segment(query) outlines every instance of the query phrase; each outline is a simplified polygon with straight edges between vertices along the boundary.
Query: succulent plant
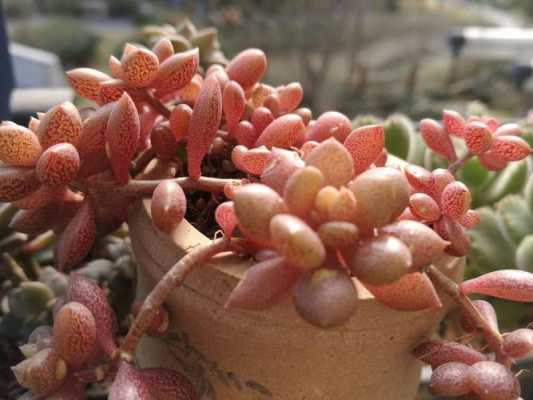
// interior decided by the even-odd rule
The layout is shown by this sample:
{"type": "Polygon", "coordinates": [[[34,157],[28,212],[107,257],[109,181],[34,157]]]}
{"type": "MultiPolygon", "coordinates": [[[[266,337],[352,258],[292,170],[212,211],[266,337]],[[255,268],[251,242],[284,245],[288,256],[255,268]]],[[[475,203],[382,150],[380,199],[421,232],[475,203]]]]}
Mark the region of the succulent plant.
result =
{"type": "Polygon", "coordinates": [[[198,32],[186,22],[177,30],[169,27],[155,28],[157,38],[151,49],[127,43],[120,58],[110,57],[109,74],[89,68],[79,68],[66,73],[77,94],[95,103],[95,109],[82,114],[72,103],[63,103],[32,119],[26,128],[7,121],[0,125],[0,136],[6,145],[0,153],[0,199],[19,207],[10,227],[34,236],[52,230],[57,236],[54,251],[56,268],[69,277],[47,275],[48,286],[27,282],[14,289],[13,299],[24,299],[22,314],[39,313],[44,302],[54,323],[31,334],[25,359],[13,368],[19,383],[39,398],[57,394],[81,398],[86,384],[108,378],[112,380],[109,399],[195,398],[197,394],[186,378],[170,370],[137,368],[133,360],[142,335],[164,335],[170,325],[164,303],[193,269],[227,250],[250,257],[251,267],[227,300],[227,307],[258,310],[273,306],[285,295],[290,294],[297,313],[315,329],[333,328],[348,322],[360,302],[356,280],[386,306],[404,311],[437,310],[444,306],[437,289],[456,302],[473,336],[480,336],[488,346],[479,350],[454,342],[423,342],[412,354],[436,368],[431,387],[435,395],[471,395],[482,400],[516,400],[521,391],[510,369],[511,358],[533,350],[528,335],[515,333],[513,341],[505,341],[490,311],[467,296],[479,294],[521,302],[533,302],[533,274],[523,270],[497,270],[457,285],[436,262],[446,256],[463,257],[471,245],[466,231],[479,223],[480,213],[472,209],[472,192],[456,177],[465,164],[476,158],[486,170],[499,170],[527,158],[532,151],[519,128],[509,127],[487,116],[465,119],[457,113],[445,111],[442,123],[426,118],[419,123],[420,135],[415,135],[405,119],[397,118],[387,124],[368,124],[361,119],[354,130],[345,114],[329,111],[314,120],[311,110],[300,107],[304,90],[297,81],[276,87],[261,82],[269,62],[261,49],[244,49],[223,67],[215,32],[198,32]],[[143,198],[152,198],[152,220],[156,229],[169,234],[188,217],[205,233],[211,233],[216,220],[224,235],[192,249],[164,275],[147,297],[133,306],[133,321],[121,341],[118,319],[102,286],[78,272],[105,278],[102,265],[82,265],[90,253],[97,251],[98,239],[118,229],[127,219],[131,204],[143,198]],[[388,136],[408,158],[424,153],[427,169],[389,157],[385,147],[388,136]],[[410,149],[420,137],[429,150],[410,149]],[[431,152],[441,156],[443,165],[434,166],[431,152]],[[190,49],[177,33],[199,46],[190,49]],[[203,71],[198,68],[201,61],[212,65],[203,71]],[[50,300],[61,294],[50,310],[50,300]]]}

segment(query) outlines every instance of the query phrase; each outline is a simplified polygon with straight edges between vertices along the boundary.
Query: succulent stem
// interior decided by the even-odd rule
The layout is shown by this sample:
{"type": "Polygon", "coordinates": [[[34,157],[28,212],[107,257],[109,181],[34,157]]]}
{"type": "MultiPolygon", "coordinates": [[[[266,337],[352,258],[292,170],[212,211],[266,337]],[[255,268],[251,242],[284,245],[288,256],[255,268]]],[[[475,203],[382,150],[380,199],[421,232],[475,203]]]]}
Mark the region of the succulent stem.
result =
{"type": "MultiPolygon", "coordinates": [[[[92,190],[101,190],[110,191],[115,194],[140,195],[151,195],[155,189],[163,180],[132,180],[127,185],[119,186],[113,182],[96,182],[90,185],[92,190]]],[[[203,191],[216,193],[223,192],[226,184],[231,184],[237,186],[241,184],[241,180],[237,179],[222,179],[218,178],[202,177],[196,180],[188,177],[178,177],[170,180],[172,180],[180,185],[184,190],[203,191]]]]}
{"type": "Polygon", "coordinates": [[[458,169],[463,166],[466,162],[474,156],[474,154],[468,151],[465,155],[449,165],[448,167],[448,171],[455,175],[458,169]]]}
{"type": "Polygon", "coordinates": [[[139,340],[149,327],[155,314],[168,297],[194,267],[207,261],[215,255],[223,252],[232,250],[236,245],[230,240],[225,238],[213,240],[211,243],[197,247],[192,250],[171,267],[146,298],[141,308],[121,346],[119,351],[120,358],[127,361],[131,361],[139,340]]]}
{"type": "Polygon", "coordinates": [[[134,177],[143,171],[150,162],[156,155],[154,150],[150,147],[140,154],[138,158],[131,163],[130,170],[130,174],[134,177]]]}
{"type": "Polygon", "coordinates": [[[495,352],[498,361],[504,365],[509,366],[510,362],[509,358],[502,353],[501,349],[503,342],[503,338],[501,334],[491,326],[466,295],[462,293],[459,287],[455,282],[440,271],[437,267],[430,265],[426,271],[427,275],[435,286],[446,294],[456,302],[464,316],[468,319],[473,326],[480,328],[482,334],[489,347],[495,352]]]}
{"type": "Polygon", "coordinates": [[[145,90],[141,92],[144,100],[156,111],[160,114],[167,119],[169,119],[171,112],[161,101],[152,95],[152,94],[145,90]]]}

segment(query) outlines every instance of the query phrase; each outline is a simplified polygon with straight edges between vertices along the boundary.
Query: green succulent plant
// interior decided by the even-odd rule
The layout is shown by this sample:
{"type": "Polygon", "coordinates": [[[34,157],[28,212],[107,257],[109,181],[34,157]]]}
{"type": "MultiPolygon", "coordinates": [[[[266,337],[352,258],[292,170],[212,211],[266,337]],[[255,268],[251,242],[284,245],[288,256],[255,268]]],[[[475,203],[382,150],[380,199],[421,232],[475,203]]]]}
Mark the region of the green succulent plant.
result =
{"type": "Polygon", "coordinates": [[[163,37],[167,38],[173,43],[175,53],[198,47],[200,54],[200,58],[202,67],[207,68],[213,64],[219,64],[226,65],[228,61],[223,52],[218,37],[218,32],[216,28],[209,27],[207,28],[199,29],[188,19],[186,19],[176,26],[166,24],[161,26],[155,25],[149,25],[144,27],[142,31],[143,34],[151,45],[163,37]]]}

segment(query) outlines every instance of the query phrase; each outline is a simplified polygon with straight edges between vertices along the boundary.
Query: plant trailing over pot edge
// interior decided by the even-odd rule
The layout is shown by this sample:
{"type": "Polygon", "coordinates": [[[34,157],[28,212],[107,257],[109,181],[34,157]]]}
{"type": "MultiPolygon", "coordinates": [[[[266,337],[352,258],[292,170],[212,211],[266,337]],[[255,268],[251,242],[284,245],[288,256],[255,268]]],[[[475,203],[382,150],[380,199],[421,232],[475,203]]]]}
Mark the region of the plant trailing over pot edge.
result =
{"type": "Polygon", "coordinates": [[[38,397],[71,395],[79,399],[86,383],[113,378],[109,399],[136,398],[195,398],[194,389],[182,375],[166,369],[138,369],[134,364],[136,348],[143,334],[161,335],[170,325],[164,303],[194,268],[227,251],[255,260],[227,300],[226,308],[264,310],[291,292],[296,311],[306,321],[324,330],[345,324],[359,305],[356,281],[379,301],[396,310],[438,309],[443,306],[436,288],[452,299],[463,312],[465,330],[483,338],[488,348],[484,353],[460,343],[428,340],[416,347],[412,354],[435,367],[430,389],[434,394],[494,400],[518,400],[520,389],[510,368],[513,360],[533,349],[532,331],[525,329],[504,336],[499,332],[492,309],[484,303],[472,302],[467,295],[478,293],[518,301],[533,301],[533,275],[525,271],[499,270],[458,285],[441,270],[438,262],[446,255],[461,257],[468,252],[469,240],[465,230],[477,224],[480,214],[470,209],[470,191],[454,177],[463,164],[475,156],[489,170],[529,157],[531,150],[519,131],[488,117],[464,119],[457,113],[445,112],[443,123],[427,119],[420,121],[421,135],[428,147],[448,160],[448,168],[429,171],[417,166],[387,164],[383,125],[369,125],[354,129],[346,116],[330,110],[313,120],[311,109],[299,108],[304,92],[299,82],[275,88],[261,81],[267,67],[266,55],[259,49],[244,50],[224,67],[216,63],[200,74],[198,48],[176,53],[168,38],[162,37],[151,50],[127,43],[121,58],[110,58],[111,75],[85,67],[67,72],[70,83],[79,95],[95,102],[98,108],[81,113],[70,103],[61,104],[31,120],[27,128],[5,121],[0,128],[0,199],[21,208],[10,225],[16,230],[35,235],[53,229],[57,234],[56,267],[65,272],[75,269],[87,254],[97,237],[113,231],[127,219],[129,210],[140,198],[151,197],[151,214],[155,228],[170,234],[191,211],[186,202],[201,193],[195,205],[198,225],[207,228],[213,217],[223,231],[210,242],[190,250],[165,274],[141,304],[136,304],[134,321],[122,342],[116,338],[116,319],[99,286],[72,271],[67,292],[55,309],[53,330],[34,335],[28,359],[13,368],[19,382],[38,397]],[[466,143],[466,153],[458,155],[449,136],[456,136],[466,143]]]}

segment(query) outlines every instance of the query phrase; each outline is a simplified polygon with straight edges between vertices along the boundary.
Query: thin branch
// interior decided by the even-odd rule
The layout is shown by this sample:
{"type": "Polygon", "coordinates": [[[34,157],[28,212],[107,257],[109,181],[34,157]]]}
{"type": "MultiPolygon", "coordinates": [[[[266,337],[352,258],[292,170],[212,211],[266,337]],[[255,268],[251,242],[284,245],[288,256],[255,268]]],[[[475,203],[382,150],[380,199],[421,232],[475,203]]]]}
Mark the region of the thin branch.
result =
{"type": "Polygon", "coordinates": [[[158,99],[152,95],[152,94],[145,90],[146,91],[141,91],[141,94],[144,100],[156,111],[160,114],[167,119],[169,119],[171,114],[171,110],[170,110],[158,99]]]}
{"type": "Polygon", "coordinates": [[[137,159],[132,162],[130,166],[130,174],[134,177],[143,171],[146,167],[156,156],[155,152],[152,147],[150,147],[140,154],[137,159]]]}
{"type": "Polygon", "coordinates": [[[455,175],[458,169],[463,166],[466,162],[474,156],[474,154],[469,152],[468,151],[465,155],[449,165],[448,167],[448,171],[455,175]]]}
{"type": "Polygon", "coordinates": [[[132,361],[134,353],[139,341],[150,325],[154,316],[159,308],[166,300],[169,296],[181,283],[186,276],[194,267],[207,261],[217,254],[232,250],[233,246],[231,240],[224,238],[217,239],[206,245],[200,246],[194,249],[178,261],[162,278],[146,298],[140,311],[133,323],[119,350],[118,354],[123,360],[132,361]]]}
{"type": "MultiPolygon", "coordinates": [[[[95,182],[91,184],[91,190],[98,191],[110,191],[116,194],[137,195],[151,195],[155,189],[163,180],[131,180],[127,185],[119,186],[114,182],[95,182]]],[[[178,177],[180,178],[169,179],[179,184],[184,190],[203,191],[215,193],[219,193],[224,191],[224,187],[228,184],[238,186],[242,184],[241,180],[237,179],[225,179],[206,177],[202,177],[197,180],[187,177],[178,177]]]]}
{"type": "Polygon", "coordinates": [[[507,356],[502,353],[501,349],[503,342],[503,338],[501,334],[490,325],[490,324],[483,316],[468,297],[461,292],[458,285],[444,274],[436,267],[432,265],[427,268],[426,273],[434,285],[441,290],[456,302],[460,308],[462,313],[470,322],[474,326],[479,328],[484,338],[488,345],[495,353],[499,362],[505,365],[509,365],[510,361],[507,356]]]}

